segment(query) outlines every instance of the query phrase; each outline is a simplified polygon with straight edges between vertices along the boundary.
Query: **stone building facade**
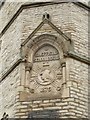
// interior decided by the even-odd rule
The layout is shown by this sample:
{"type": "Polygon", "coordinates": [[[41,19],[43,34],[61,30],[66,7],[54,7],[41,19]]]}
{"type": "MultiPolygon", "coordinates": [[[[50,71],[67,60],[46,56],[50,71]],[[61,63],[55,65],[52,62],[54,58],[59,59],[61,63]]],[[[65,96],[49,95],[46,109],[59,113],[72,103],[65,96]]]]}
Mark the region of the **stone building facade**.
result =
{"type": "Polygon", "coordinates": [[[88,118],[89,114],[89,79],[90,81],[89,74],[89,70],[90,60],[89,56],[90,50],[88,30],[89,14],[90,8],[86,5],[80,2],[70,2],[49,0],[41,2],[32,1],[30,2],[9,2],[5,1],[0,11],[1,20],[0,18],[0,34],[1,32],[0,39],[0,118],[5,111],[11,118],[43,117],[73,118],[88,118]]]}

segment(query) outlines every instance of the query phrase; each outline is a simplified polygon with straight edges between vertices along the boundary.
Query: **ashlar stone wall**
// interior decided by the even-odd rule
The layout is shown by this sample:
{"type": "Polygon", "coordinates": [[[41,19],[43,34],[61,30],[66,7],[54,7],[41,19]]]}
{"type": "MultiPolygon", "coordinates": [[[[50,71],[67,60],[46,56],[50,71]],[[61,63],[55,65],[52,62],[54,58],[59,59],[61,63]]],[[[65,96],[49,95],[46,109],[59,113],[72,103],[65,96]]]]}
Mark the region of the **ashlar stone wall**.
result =
{"type": "Polygon", "coordinates": [[[15,117],[16,109],[17,104],[15,103],[18,101],[16,101],[18,97],[18,92],[20,84],[20,66],[19,66],[13,70],[11,74],[7,75],[9,76],[3,80],[0,84],[0,119],[5,111],[9,116],[10,118],[14,118],[15,117]]]}
{"type": "MultiPolygon", "coordinates": [[[[0,41],[2,41],[1,48],[1,66],[2,64],[1,74],[0,91],[2,91],[0,94],[0,116],[2,116],[3,112],[7,112],[10,117],[14,117],[25,118],[30,117],[31,113],[35,115],[37,111],[40,115],[40,111],[48,111],[53,110],[53,115],[54,113],[57,117],[70,118],[70,117],[77,118],[88,118],[88,79],[89,81],[88,74],[88,63],[81,59],[88,57],[88,12],[86,9],[79,6],[73,3],[41,3],[43,4],[37,3],[35,4],[25,3],[26,4],[22,3],[9,3],[4,5],[0,11],[2,18],[0,21],[2,22],[0,29],[4,31],[1,35],[0,41]],[[39,87],[36,92],[37,96],[34,92],[30,85],[33,80],[34,74],[32,74],[32,70],[35,70],[35,65],[41,65],[41,72],[48,73],[49,66],[51,63],[48,58],[48,60],[44,70],[41,63],[33,63],[38,61],[42,62],[44,58],[36,59],[38,56],[38,54],[41,54],[45,46],[51,46],[52,52],[54,47],[55,52],[56,50],[59,56],[57,60],[61,62],[59,68],[62,72],[60,74],[62,78],[61,81],[63,88],[59,93],[55,92],[56,97],[47,92],[53,92],[48,89],[44,89],[43,95],[39,96],[40,91],[39,87]],[[7,23],[10,21],[14,14],[16,15],[14,17],[7,27],[3,30],[7,23]],[[69,56],[69,52],[70,52],[77,56],[81,58],[69,56]],[[44,18],[45,13],[49,14],[51,18],[44,18]],[[16,14],[15,14],[20,7],[20,11],[16,14]],[[25,5],[21,8],[21,4],[25,5]]],[[[36,87],[38,86],[43,88],[50,87],[49,82],[43,83],[41,78],[40,81],[36,80],[33,84],[40,83],[36,87]]],[[[52,58],[52,65],[55,61],[53,57],[51,56],[52,58]]],[[[40,78],[41,73],[38,73],[38,77],[40,78]]],[[[57,65],[56,70],[57,72],[57,65]]],[[[52,74],[52,68],[51,71],[52,74]]],[[[59,78],[60,81],[60,75],[59,78]]],[[[54,85],[57,86],[57,84],[54,85]]],[[[49,79],[50,75],[48,78],[49,79]]]]}

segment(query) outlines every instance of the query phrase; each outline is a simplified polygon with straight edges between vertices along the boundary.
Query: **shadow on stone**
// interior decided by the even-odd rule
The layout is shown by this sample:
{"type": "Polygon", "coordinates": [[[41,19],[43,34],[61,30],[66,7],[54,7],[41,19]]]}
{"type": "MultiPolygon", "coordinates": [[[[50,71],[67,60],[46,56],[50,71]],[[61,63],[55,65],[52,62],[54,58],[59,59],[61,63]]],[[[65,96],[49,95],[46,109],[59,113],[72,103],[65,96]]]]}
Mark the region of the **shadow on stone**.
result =
{"type": "Polygon", "coordinates": [[[33,111],[29,113],[28,118],[45,118],[43,119],[48,118],[60,118],[60,111],[57,109],[53,109],[55,110],[49,109],[50,110],[46,109],[45,110],[33,111]]]}
{"type": "MultiPolygon", "coordinates": [[[[90,120],[90,64],[88,67],[88,116],[90,120]]],[[[90,58],[90,10],[88,13],[88,55],[90,58]]],[[[88,5],[90,8],[90,2],[89,0],[88,5]]]]}

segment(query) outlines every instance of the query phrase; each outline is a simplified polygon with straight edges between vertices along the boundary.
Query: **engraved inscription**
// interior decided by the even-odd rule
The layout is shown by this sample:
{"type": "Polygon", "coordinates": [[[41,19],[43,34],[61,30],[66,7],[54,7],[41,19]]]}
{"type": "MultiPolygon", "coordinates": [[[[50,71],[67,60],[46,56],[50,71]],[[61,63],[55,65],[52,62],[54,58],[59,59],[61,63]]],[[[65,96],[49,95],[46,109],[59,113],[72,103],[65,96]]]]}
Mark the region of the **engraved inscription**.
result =
{"type": "Polygon", "coordinates": [[[37,50],[39,51],[35,54],[34,61],[35,62],[50,61],[55,60],[59,60],[59,57],[58,52],[55,48],[55,50],[51,47],[52,48],[48,48],[51,46],[46,46],[42,48],[44,49],[43,50],[39,49],[41,50],[37,50]]]}
{"type": "Polygon", "coordinates": [[[45,92],[51,92],[51,87],[47,87],[45,88],[46,87],[42,88],[40,92],[45,93],[43,92],[47,93],[45,92]]]}
{"type": "Polygon", "coordinates": [[[34,58],[33,66],[31,71],[30,86],[30,90],[31,96],[32,98],[37,96],[38,97],[42,98],[45,97],[47,98],[49,96],[58,96],[59,92],[61,92],[62,78],[62,69],[60,64],[60,60],[59,53],[57,49],[50,45],[44,45],[46,46],[42,46],[42,48],[41,48],[35,53],[34,58]],[[31,91],[33,90],[34,92],[31,91]]]}

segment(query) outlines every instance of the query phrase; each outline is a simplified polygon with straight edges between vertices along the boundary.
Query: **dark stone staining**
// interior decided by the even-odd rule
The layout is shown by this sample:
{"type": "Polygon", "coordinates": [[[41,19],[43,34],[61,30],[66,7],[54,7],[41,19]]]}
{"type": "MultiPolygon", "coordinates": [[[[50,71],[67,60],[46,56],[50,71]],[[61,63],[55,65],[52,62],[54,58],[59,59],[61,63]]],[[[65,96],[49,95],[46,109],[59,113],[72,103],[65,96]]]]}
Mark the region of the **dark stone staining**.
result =
{"type": "Polygon", "coordinates": [[[47,109],[45,110],[33,111],[29,113],[28,118],[47,118],[45,119],[50,118],[59,118],[60,117],[59,110],[60,109],[53,109],[55,110],[49,109],[50,110],[47,109]]]}
{"type": "Polygon", "coordinates": [[[0,0],[0,10],[4,4],[6,0],[0,0]]]}

